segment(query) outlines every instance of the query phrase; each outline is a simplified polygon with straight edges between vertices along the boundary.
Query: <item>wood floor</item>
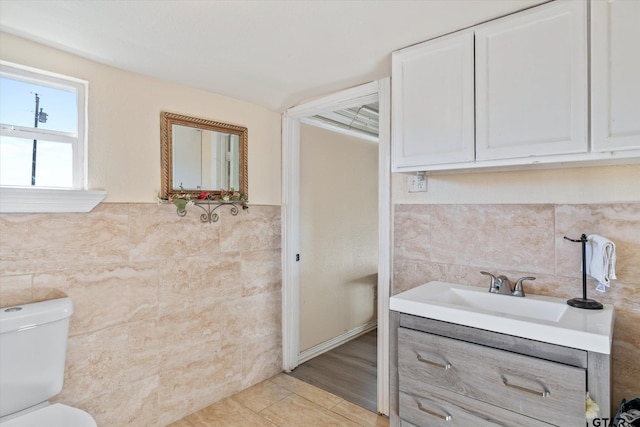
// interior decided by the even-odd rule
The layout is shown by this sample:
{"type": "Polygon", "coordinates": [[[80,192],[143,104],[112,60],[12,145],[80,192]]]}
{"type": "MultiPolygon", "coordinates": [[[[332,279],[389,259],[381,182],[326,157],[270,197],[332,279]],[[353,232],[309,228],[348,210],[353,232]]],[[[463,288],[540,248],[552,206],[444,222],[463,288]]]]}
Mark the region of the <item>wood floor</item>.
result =
{"type": "Polygon", "coordinates": [[[377,412],[377,330],[373,330],[359,337],[302,364],[289,374],[294,377],[338,396],[373,412],[377,412]]]}

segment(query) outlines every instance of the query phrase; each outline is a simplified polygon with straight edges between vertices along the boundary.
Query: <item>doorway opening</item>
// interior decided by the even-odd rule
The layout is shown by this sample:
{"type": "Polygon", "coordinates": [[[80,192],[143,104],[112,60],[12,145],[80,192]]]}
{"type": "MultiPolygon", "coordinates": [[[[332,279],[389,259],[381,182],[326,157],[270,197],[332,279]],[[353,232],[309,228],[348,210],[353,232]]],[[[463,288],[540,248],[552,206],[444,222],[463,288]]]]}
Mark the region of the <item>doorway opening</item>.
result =
{"type": "MultiPolygon", "coordinates": [[[[389,80],[385,79],[355,88],[288,110],[283,118],[283,367],[285,371],[324,389],[334,386],[345,389],[342,397],[370,410],[388,415],[389,396],[388,307],[390,277],[390,249],[389,80]],[[356,376],[345,382],[347,371],[356,376]],[[365,397],[359,401],[349,394],[365,397]],[[332,373],[330,367],[338,369],[338,373],[332,373]]],[[[333,394],[342,395],[339,391],[329,389],[333,394]]]]}

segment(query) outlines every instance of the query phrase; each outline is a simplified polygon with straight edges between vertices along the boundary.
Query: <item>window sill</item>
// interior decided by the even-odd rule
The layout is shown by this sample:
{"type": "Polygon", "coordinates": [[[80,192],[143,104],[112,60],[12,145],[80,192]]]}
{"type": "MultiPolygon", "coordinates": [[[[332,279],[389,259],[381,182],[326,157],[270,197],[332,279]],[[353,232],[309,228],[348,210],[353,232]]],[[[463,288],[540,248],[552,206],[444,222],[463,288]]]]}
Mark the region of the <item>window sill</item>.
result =
{"type": "Polygon", "coordinates": [[[0,213],[84,213],[89,212],[103,200],[107,195],[106,191],[98,190],[51,189],[39,188],[11,187],[0,187],[0,213]]]}

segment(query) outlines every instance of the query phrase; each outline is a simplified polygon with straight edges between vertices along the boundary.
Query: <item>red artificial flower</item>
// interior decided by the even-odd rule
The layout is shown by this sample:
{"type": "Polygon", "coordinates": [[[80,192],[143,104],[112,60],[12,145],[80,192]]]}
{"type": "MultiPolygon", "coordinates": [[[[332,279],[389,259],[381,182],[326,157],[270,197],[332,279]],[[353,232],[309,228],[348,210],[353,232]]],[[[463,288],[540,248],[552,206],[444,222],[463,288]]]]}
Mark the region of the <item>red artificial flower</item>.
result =
{"type": "Polygon", "coordinates": [[[196,197],[201,200],[202,200],[206,199],[209,195],[211,193],[204,191],[206,192],[203,192],[196,197]]]}

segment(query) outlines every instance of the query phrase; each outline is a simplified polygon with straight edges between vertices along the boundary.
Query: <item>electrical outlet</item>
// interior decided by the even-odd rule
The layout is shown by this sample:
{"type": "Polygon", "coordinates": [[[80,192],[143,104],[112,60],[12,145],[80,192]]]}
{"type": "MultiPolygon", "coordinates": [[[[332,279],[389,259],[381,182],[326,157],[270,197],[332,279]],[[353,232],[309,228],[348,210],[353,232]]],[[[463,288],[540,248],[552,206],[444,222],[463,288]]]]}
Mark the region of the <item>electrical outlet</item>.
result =
{"type": "Polygon", "coordinates": [[[408,186],[410,193],[417,192],[427,192],[427,179],[423,172],[419,172],[415,175],[409,176],[408,186]]]}

